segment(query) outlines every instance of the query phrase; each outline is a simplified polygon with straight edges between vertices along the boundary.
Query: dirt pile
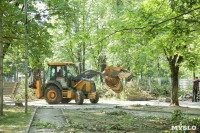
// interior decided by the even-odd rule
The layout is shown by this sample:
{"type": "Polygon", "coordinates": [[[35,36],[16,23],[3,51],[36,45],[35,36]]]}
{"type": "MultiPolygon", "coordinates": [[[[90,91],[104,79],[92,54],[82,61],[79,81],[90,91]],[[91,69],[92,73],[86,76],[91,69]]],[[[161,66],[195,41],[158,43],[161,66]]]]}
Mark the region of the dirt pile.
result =
{"type": "Polygon", "coordinates": [[[138,87],[137,87],[136,83],[132,80],[128,82],[127,81],[126,88],[124,91],[127,97],[127,100],[132,101],[143,101],[154,100],[156,99],[152,97],[149,93],[149,92],[143,90],[138,87]]]}
{"type": "Polygon", "coordinates": [[[192,91],[188,91],[186,92],[182,95],[178,98],[180,99],[178,100],[183,101],[191,100],[193,95],[192,91]]]}
{"type": "Polygon", "coordinates": [[[125,92],[127,96],[127,100],[132,101],[142,101],[152,100],[156,99],[154,98],[147,92],[137,88],[127,88],[125,91],[125,92]]]}
{"type": "Polygon", "coordinates": [[[122,99],[120,100],[136,101],[141,101],[156,100],[152,95],[148,93],[148,92],[136,87],[136,85],[132,82],[128,82],[125,86],[124,90],[120,93],[117,93],[110,89],[109,90],[109,86],[107,86],[105,82],[102,86],[103,90],[99,92],[101,96],[103,96],[105,98],[112,98],[114,97],[122,99]]]}

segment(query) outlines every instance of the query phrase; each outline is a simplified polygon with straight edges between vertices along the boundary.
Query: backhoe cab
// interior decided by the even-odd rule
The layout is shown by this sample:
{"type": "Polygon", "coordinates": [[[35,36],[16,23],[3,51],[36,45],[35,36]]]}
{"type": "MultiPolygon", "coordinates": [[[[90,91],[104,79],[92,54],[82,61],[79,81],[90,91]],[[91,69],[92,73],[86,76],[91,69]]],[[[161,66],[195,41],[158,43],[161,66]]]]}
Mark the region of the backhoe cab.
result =
{"type": "Polygon", "coordinates": [[[52,104],[57,104],[61,102],[63,103],[67,103],[74,99],[77,104],[83,104],[85,98],[86,99],[90,99],[91,103],[97,103],[99,99],[99,95],[96,91],[96,89],[94,81],[87,79],[81,77],[77,78],[78,72],[78,70],[75,64],[76,63],[49,63],[46,78],[45,86],[43,91],[42,92],[41,86],[41,82],[37,80],[36,90],[36,94],[38,98],[41,97],[43,92],[44,92],[44,97],[47,103],[52,104]]]}

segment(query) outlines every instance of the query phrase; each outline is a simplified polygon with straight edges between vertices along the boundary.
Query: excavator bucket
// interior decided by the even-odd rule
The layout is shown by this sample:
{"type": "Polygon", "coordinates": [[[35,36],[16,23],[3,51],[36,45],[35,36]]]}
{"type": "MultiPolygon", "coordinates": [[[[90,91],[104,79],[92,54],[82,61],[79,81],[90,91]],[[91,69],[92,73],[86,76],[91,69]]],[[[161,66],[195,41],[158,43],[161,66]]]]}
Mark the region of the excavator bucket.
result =
{"type": "Polygon", "coordinates": [[[105,81],[108,87],[109,86],[114,92],[118,93],[122,92],[123,88],[123,86],[120,80],[120,78],[127,78],[133,74],[123,69],[123,66],[117,67],[110,66],[106,66],[106,67],[103,72],[102,75],[105,79],[105,81]]]}

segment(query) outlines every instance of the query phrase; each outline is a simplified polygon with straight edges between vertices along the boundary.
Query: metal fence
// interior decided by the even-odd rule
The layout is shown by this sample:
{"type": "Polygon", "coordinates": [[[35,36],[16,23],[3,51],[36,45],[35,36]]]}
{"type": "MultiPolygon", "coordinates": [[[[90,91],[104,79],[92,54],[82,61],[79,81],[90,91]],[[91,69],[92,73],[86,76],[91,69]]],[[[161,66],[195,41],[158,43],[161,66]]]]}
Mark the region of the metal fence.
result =
{"type": "MultiPolygon", "coordinates": [[[[136,84],[142,86],[140,85],[144,86],[147,90],[150,90],[155,87],[164,86],[171,86],[172,81],[171,78],[172,77],[158,77],[160,78],[156,77],[158,78],[152,77],[143,77],[142,79],[138,77],[135,80],[135,82],[136,84]]],[[[191,89],[193,84],[193,78],[189,77],[184,78],[180,77],[179,80],[179,88],[182,90],[191,89]]]]}

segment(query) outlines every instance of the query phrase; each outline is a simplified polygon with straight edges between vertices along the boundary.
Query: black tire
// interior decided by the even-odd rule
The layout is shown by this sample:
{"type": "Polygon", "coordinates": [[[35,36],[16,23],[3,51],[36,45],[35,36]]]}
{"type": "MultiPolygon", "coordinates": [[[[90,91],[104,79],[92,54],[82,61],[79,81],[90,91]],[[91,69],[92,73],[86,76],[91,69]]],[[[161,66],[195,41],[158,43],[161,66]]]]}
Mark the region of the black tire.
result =
{"type": "Polygon", "coordinates": [[[90,102],[93,103],[98,103],[99,99],[99,95],[96,91],[96,95],[94,99],[90,99],[90,102]]]}
{"type": "Polygon", "coordinates": [[[62,98],[61,103],[68,103],[73,99],[70,98],[62,98]]]}
{"type": "Polygon", "coordinates": [[[75,100],[76,104],[80,105],[83,104],[84,99],[84,95],[82,91],[76,91],[76,93],[75,100]]]}
{"type": "Polygon", "coordinates": [[[61,102],[62,98],[61,91],[57,88],[59,87],[53,86],[49,86],[45,91],[44,97],[47,103],[52,104],[57,104],[61,102]]]}

